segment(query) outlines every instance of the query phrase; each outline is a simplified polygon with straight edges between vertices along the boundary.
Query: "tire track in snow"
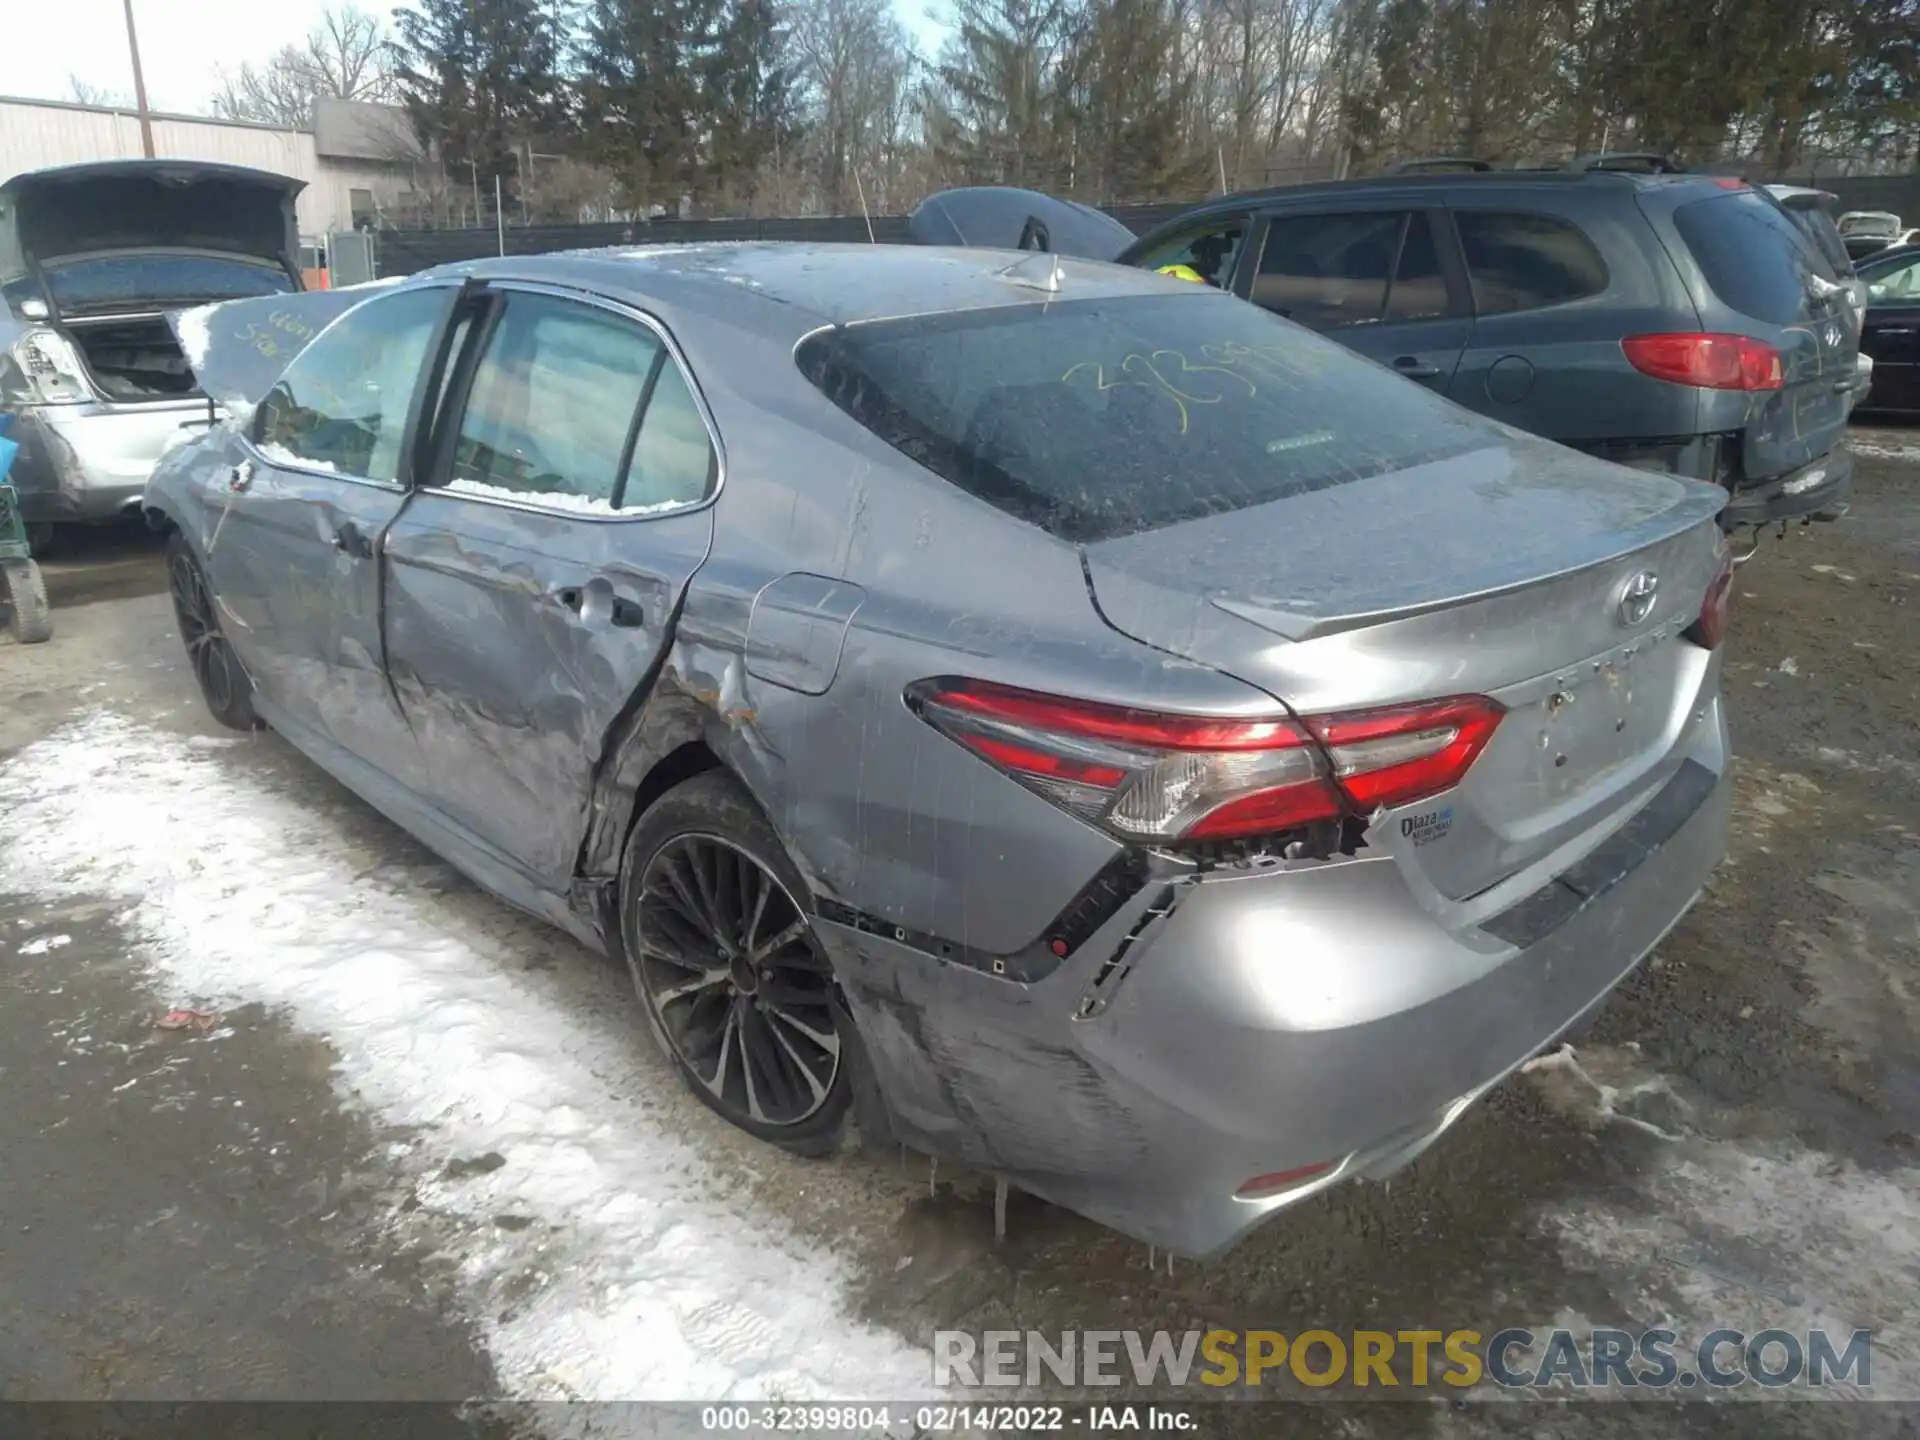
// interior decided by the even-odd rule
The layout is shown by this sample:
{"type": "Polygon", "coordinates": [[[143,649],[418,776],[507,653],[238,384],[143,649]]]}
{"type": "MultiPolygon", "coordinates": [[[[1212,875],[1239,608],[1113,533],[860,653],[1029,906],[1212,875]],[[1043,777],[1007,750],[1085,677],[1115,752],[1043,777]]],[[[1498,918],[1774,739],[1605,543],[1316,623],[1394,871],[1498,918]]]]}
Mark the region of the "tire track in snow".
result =
{"type": "Polygon", "coordinates": [[[843,1301],[849,1271],[835,1256],[785,1232],[783,1219],[728,1195],[712,1165],[654,1115],[625,1101],[659,1086],[634,1051],[643,1032],[573,1013],[554,984],[519,969],[502,947],[444,905],[365,879],[336,823],[221,758],[222,742],[188,740],[99,712],[27,747],[0,767],[0,884],[45,898],[96,896],[122,901],[141,956],[174,988],[211,1001],[268,1003],[332,1042],[341,1056],[335,1085],[391,1123],[426,1131],[450,1155],[499,1154],[507,1163],[489,1174],[419,1184],[438,1244],[459,1262],[460,1282],[504,1386],[513,1398],[670,1399],[916,1397],[929,1391],[928,1360],[896,1337],[852,1320],[843,1301]],[[490,1223],[504,1209],[543,1223],[508,1233],[490,1223]]]}

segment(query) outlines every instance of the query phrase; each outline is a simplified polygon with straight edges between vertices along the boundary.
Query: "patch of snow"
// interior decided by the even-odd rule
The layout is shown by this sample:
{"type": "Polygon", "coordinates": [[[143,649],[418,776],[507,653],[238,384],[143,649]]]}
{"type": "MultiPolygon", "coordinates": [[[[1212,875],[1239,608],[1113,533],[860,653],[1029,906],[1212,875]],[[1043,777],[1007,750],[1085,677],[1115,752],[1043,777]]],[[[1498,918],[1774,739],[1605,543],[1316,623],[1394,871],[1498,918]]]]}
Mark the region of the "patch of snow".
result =
{"type": "Polygon", "coordinates": [[[176,332],[189,367],[197,371],[203,366],[210,347],[210,332],[209,323],[213,312],[220,308],[219,303],[196,307],[182,312],[176,319],[176,332]]]}
{"type": "Polygon", "coordinates": [[[1798,676],[1800,672],[1796,659],[1789,655],[1781,661],[1777,668],[1780,673],[1790,676],[1798,676]]]}
{"type": "Polygon", "coordinates": [[[609,1022],[564,1004],[555,986],[447,905],[398,880],[383,884],[325,814],[294,801],[219,753],[121,717],[95,712],[0,763],[0,884],[51,900],[92,896],[126,905],[124,920],[166,990],[210,1009],[254,1001],[279,1008],[337,1049],[342,1103],[371,1105],[387,1124],[424,1133],[434,1154],[500,1156],[498,1167],[421,1181],[416,1216],[448,1250],[503,1387],[516,1398],[813,1400],[860,1395],[926,1396],[931,1384],[925,1354],[849,1314],[846,1270],[836,1257],[787,1231],[780,1216],[729,1194],[707,1159],[643,1100],[651,1085],[639,1018],[609,1022]],[[490,1223],[505,1211],[535,1222],[511,1231],[490,1223]]]}
{"type": "Polygon", "coordinates": [[[560,492],[530,492],[492,485],[469,479],[453,479],[444,488],[449,491],[545,508],[561,509],[579,513],[613,516],[637,516],[680,508],[681,502],[666,502],[643,506],[625,506],[616,510],[607,499],[560,492]]]}
{"type": "Polygon", "coordinates": [[[65,946],[71,942],[71,936],[64,934],[55,934],[46,936],[38,936],[23,943],[19,948],[19,953],[23,955],[40,955],[65,946]]]}
{"type": "MultiPolygon", "coordinates": [[[[1911,1238],[1920,1232],[1920,1170],[1909,1168],[1879,1173],[1790,1141],[1669,1134],[1670,1143],[1637,1151],[1629,1192],[1616,1189],[1557,1202],[1539,1216],[1569,1266],[1600,1279],[1612,1293],[1614,1316],[1633,1316],[1636,1324],[1673,1328],[1685,1349],[1721,1325],[1743,1331],[1824,1329],[1841,1350],[1856,1327],[1873,1329],[1872,1398],[1884,1400],[1920,1399],[1920,1255],[1911,1238]]],[[[1612,1101],[1630,1090],[1644,1096],[1664,1094],[1692,1113],[1667,1080],[1624,1051],[1607,1056],[1615,1082],[1554,1091],[1552,1083],[1569,1077],[1570,1049],[1526,1067],[1530,1076],[1558,1106],[1604,1119],[1612,1101]]],[[[1832,1398],[1862,1398],[1858,1386],[1846,1381],[1826,1393],[1832,1398]]]]}
{"type": "Polygon", "coordinates": [[[338,473],[338,468],[330,462],[308,459],[298,455],[276,442],[263,442],[256,447],[261,455],[274,463],[321,473],[338,473]]]}
{"type": "Polygon", "coordinates": [[[1898,442],[1886,443],[1849,436],[1846,441],[1848,449],[1856,455],[1913,462],[1920,462],[1920,443],[1908,442],[1898,442]]]}

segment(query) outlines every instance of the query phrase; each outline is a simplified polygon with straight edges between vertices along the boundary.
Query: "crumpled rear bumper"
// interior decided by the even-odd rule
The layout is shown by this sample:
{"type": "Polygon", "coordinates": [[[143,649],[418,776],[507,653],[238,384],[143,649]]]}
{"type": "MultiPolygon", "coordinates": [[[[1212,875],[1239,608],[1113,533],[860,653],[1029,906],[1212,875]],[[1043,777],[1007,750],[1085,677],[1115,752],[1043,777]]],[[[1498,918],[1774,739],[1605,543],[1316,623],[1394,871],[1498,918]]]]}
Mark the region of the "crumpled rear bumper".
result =
{"type": "Polygon", "coordinates": [[[84,522],[110,519],[136,507],[156,462],[184,426],[207,417],[205,400],[158,405],[118,406],[91,404],[21,407],[12,436],[21,446],[9,479],[19,493],[22,516],[28,524],[84,522]]]}
{"type": "Polygon", "coordinates": [[[1387,1176],[1425,1149],[1490,1088],[1590,1012],[1686,912],[1724,852],[1729,808],[1724,721],[1716,702],[1679,772],[1590,854],[1525,896],[1496,896],[1498,910],[1458,930],[1439,924],[1391,859],[1359,860],[1293,870],[1213,871],[1166,888],[1152,883],[1059,971],[1021,986],[908,948],[894,936],[823,921],[820,925],[895,1129],[914,1146],[1002,1175],[1025,1189],[1176,1254],[1217,1255],[1278,1209],[1345,1178],[1387,1176]],[[1242,1197],[1253,1178],[1295,1173],[1319,1166],[1300,1182],[1242,1197]]]}

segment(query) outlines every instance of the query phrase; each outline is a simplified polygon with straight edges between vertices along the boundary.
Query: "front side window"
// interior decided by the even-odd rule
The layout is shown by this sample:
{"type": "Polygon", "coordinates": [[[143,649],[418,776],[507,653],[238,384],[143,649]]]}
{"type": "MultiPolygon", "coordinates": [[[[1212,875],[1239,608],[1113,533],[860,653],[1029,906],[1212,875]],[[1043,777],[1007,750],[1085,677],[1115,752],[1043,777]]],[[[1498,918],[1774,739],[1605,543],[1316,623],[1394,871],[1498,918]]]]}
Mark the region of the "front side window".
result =
{"type": "Polygon", "coordinates": [[[608,512],[653,509],[696,502],[706,494],[713,467],[713,449],[686,382],[659,337],[642,325],[591,306],[544,295],[509,292],[476,369],[456,441],[449,490],[536,501],[566,509],[608,512]]]}
{"type": "Polygon", "coordinates": [[[414,391],[431,360],[430,351],[450,295],[444,287],[430,287],[372,299],[346,312],[294,358],[262,402],[254,419],[252,439],[267,459],[356,478],[397,483],[405,428],[414,391]]]}
{"type": "Polygon", "coordinates": [[[1230,284],[1246,229],[1246,217],[1237,217],[1211,226],[1198,232],[1190,232],[1155,248],[1141,256],[1137,262],[1139,268],[1158,270],[1171,266],[1184,266],[1198,274],[1203,280],[1217,288],[1225,288],[1230,284]]]}
{"type": "Polygon", "coordinates": [[[1332,487],[1504,441],[1503,432],[1329,340],[1307,334],[1233,298],[1190,286],[1185,294],[1009,305],[839,327],[810,336],[795,353],[803,374],[852,419],[935,475],[999,509],[1070,541],[1088,543],[1332,487]]]}
{"type": "Polygon", "coordinates": [[[1269,225],[1251,297],[1257,305],[1319,331],[1387,321],[1395,323],[1440,317],[1447,313],[1448,301],[1428,218],[1424,212],[1384,211],[1343,214],[1276,216],[1269,225]]]}

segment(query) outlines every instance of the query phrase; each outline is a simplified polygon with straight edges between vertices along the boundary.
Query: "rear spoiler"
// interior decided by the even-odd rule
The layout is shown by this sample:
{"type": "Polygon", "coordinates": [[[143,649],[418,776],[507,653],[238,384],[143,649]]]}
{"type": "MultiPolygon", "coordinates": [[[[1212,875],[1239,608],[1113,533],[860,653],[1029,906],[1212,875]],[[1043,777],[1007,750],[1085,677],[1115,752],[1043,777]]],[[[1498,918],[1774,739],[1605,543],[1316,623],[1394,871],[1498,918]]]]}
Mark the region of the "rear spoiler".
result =
{"type": "Polygon", "coordinates": [[[291,361],[335,318],[401,280],[397,278],[356,286],[243,299],[169,313],[165,317],[210,405],[234,414],[248,413],[261,401],[291,361]]]}

